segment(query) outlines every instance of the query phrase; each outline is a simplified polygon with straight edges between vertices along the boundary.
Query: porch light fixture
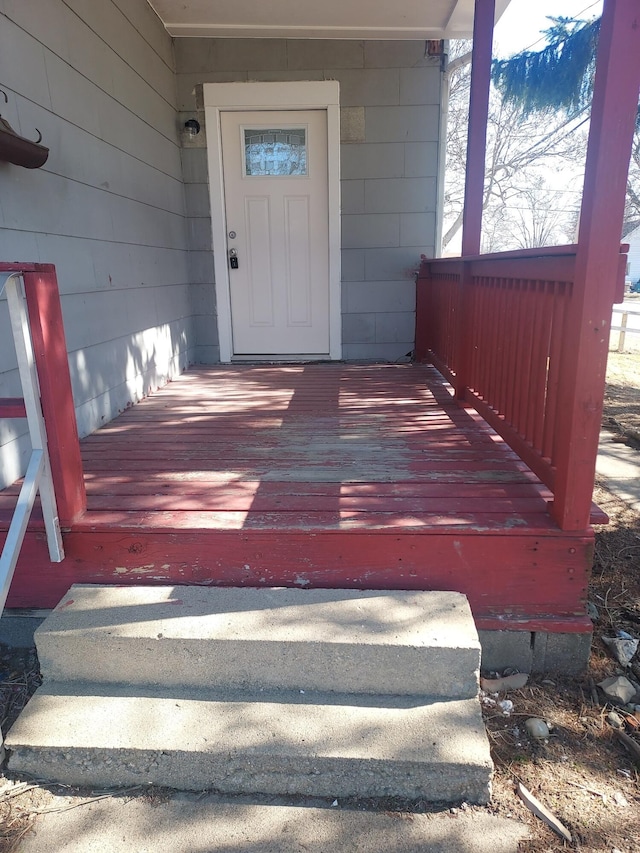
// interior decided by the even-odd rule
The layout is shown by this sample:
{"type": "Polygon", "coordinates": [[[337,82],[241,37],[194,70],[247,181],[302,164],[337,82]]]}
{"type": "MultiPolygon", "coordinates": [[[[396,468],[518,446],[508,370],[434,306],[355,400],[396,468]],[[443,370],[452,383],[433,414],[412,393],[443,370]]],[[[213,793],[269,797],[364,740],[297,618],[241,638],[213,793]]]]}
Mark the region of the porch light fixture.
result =
{"type": "Polygon", "coordinates": [[[197,119],[192,118],[187,120],[184,124],[184,131],[187,137],[187,138],[194,139],[199,133],[201,128],[200,124],[197,119]]]}

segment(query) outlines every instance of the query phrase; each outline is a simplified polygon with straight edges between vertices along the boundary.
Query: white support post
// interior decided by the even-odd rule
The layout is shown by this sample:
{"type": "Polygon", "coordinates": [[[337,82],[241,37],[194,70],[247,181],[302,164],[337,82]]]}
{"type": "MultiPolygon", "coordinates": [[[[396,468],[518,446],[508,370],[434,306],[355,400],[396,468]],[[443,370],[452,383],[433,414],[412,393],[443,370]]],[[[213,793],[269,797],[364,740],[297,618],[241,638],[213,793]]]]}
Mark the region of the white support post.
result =
{"type": "Polygon", "coordinates": [[[0,613],[4,606],[37,491],[40,495],[50,557],[52,562],[62,562],[64,554],[47,445],[46,429],[41,406],[38,381],[27,311],[22,291],[21,275],[15,272],[6,279],[4,287],[6,294],[32,448],[32,454],[0,559],[0,613]]]}

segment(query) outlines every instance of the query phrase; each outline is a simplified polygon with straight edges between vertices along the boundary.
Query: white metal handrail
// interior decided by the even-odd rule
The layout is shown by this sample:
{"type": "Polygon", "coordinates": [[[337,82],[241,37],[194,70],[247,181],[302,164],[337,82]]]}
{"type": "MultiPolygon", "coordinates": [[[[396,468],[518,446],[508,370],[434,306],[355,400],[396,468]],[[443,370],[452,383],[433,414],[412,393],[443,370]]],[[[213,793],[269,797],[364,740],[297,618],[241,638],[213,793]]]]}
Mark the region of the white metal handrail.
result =
{"type": "Polygon", "coordinates": [[[22,273],[11,273],[5,280],[0,292],[6,291],[7,300],[32,449],[31,456],[0,558],[0,614],[4,607],[37,493],[39,491],[50,557],[51,562],[61,562],[64,558],[64,552],[48,451],[46,429],[40,399],[40,393],[29,321],[23,291],[22,273]]]}

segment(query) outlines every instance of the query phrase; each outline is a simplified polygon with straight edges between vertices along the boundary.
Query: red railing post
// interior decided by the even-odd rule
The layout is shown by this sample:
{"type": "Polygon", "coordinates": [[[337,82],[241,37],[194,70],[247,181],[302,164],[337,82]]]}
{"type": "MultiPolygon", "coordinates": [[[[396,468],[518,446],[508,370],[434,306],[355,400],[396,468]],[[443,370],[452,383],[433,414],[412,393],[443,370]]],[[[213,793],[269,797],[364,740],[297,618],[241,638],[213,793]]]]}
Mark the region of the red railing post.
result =
{"type": "Polygon", "coordinates": [[[612,308],[615,296],[627,175],[640,87],[640,17],[637,0],[605,0],[599,42],[574,283],[569,320],[565,332],[560,382],[560,409],[556,439],[557,469],[553,514],[560,527],[566,530],[584,530],[588,525],[602,412],[602,405],[612,308]]]}
{"type": "Polygon", "coordinates": [[[69,526],[86,511],[86,496],[79,442],[57,278],[54,264],[34,264],[30,270],[23,272],[27,305],[44,417],[54,486],[60,523],[62,527],[69,526]]]}
{"type": "MultiPolygon", "coordinates": [[[[495,7],[495,0],[475,0],[467,150],[462,236],[462,258],[480,254],[484,192],[486,145],[495,7]]],[[[470,344],[469,287],[469,264],[464,262],[458,286],[456,334],[455,396],[460,401],[464,400],[467,385],[471,354],[470,344]]]]}
{"type": "Polygon", "coordinates": [[[492,55],[493,33],[495,14],[495,0],[475,0],[472,58],[465,180],[462,238],[462,257],[480,254],[484,190],[487,127],[492,55]]]}

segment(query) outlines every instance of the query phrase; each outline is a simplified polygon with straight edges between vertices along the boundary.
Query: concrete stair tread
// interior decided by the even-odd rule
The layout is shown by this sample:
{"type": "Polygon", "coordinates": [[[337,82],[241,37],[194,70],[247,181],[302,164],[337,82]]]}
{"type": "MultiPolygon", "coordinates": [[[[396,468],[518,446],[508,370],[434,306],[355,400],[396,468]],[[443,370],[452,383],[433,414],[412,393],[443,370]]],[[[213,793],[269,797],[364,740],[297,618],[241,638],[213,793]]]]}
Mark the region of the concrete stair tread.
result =
{"type": "Polygon", "coordinates": [[[480,647],[467,599],[458,593],[439,592],[170,587],[122,587],[75,585],[35,633],[44,682],[7,736],[11,770],[72,785],[106,787],[152,784],[186,790],[214,789],[229,794],[250,794],[373,798],[398,797],[412,800],[485,802],[489,799],[492,764],[477,695],[480,647]]]}
{"type": "Polygon", "coordinates": [[[124,587],[75,585],[37,631],[36,638],[42,669],[51,680],[122,682],[141,685],[168,684],[198,686],[281,688],[345,692],[470,697],[477,694],[480,645],[466,597],[452,592],[327,590],[177,587],[124,587]]]}
{"type": "Polygon", "coordinates": [[[469,810],[453,815],[449,813],[400,815],[396,812],[376,813],[336,808],[305,807],[244,802],[221,802],[215,797],[200,798],[193,794],[180,794],[166,802],[152,802],[129,795],[125,798],[111,797],[87,803],[85,798],[54,797],[47,806],[52,812],[37,817],[33,831],[20,841],[20,853],[50,853],[57,850],[66,853],[131,853],[136,850],[151,853],[296,853],[313,850],[319,853],[379,853],[384,850],[402,853],[517,853],[520,842],[528,836],[527,825],[477,810],[469,810]],[[83,803],[82,808],[68,808],[76,802],[83,803]]]}
{"type": "Polygon", "coordinates": [[[230,793],[261,793],[367,797],[398,796],[439,801],[466,799],[474,803],[487,801],[492,767],[478,699],[421,702],[395,698],[367,702],[329,694],[268,695],[257,701],[243,693],[204,699],[201,691],[183,690],[171,696],[166,690],[134,695],[128,686],[55,683],[41,686],[7,736],[11,769],[70,784],[105,786],[151,783],[190,790],[213,788],[230,793]]]}

